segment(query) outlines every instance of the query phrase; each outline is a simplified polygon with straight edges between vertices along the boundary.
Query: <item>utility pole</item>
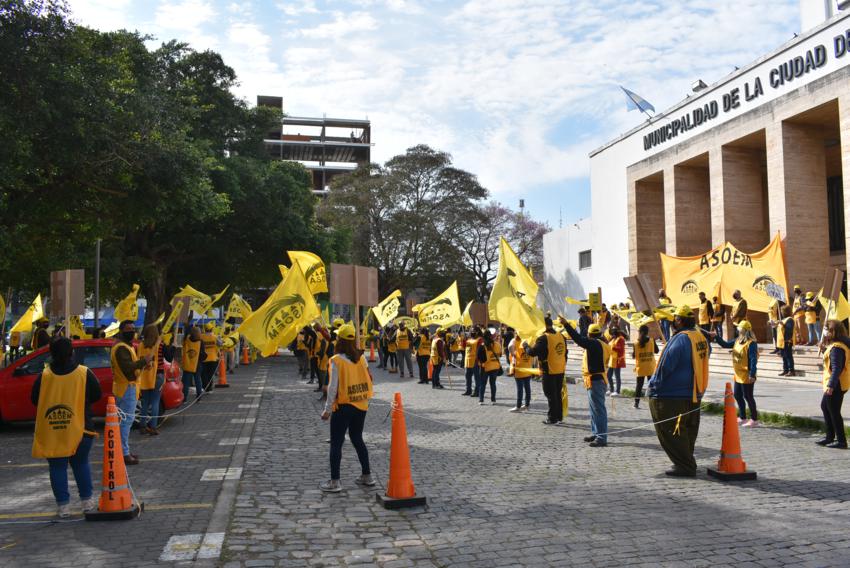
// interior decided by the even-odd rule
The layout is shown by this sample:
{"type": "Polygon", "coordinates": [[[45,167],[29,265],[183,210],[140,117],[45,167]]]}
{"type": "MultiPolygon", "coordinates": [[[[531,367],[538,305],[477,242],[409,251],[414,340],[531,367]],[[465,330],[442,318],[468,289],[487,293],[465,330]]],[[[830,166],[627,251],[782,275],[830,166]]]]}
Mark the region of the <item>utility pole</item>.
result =
{"type": "Polygon", "coordinates": [[[93,325],[95,333],[92,336],[97,337],[97,331],[99,328],[99,314],[100,300],[99,291],[100,269],[101,244],[102,239],[98,238],[96,242],[95,277],[94,290],[95,288],[94,311],[93,325]]]}

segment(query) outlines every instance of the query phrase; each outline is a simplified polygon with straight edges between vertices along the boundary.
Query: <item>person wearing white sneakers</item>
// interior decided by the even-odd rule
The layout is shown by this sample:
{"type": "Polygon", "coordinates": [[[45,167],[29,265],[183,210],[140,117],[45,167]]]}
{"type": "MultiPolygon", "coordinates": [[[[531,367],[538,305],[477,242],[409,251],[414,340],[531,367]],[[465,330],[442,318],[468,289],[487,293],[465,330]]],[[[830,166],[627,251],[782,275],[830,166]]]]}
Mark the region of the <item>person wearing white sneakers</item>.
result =
{"type": "Polygon", "coordinates": [[[526,350],[523,346],[521,337],[517,333],[511,344],[513,347],[514,377],[517,389],[517,402],[514,408],[510,409],[510,412],[518,412],[529,409],[531,397],[531,377],[534,375],[533,364],[534,359],[526,350]],[[523,396],[524,395],[525,403],[523,406],[523,396]]]}
{"type": "Polygon", "coordinates": [[[738,408],[738,424],[747,427],[754,427],[759,425],[756,404],[754,397],[754,387],[756,380],[758,353],[758,345],[752,330],[751,323],[746,319],[737,324],[738,333],[737,339],[730,341],[725,341],[719,335],[714,335],[714,340],[720,347],[732,349],[732,358],[734,377],[734,395],[738,408]],[[750,412],[750,420],[747,420],[746,409],[748,405],[750,412]]]}
{"type": "Polygon", "coordinates": [[[373,394],[373,383],[363,351],[358,349],[355,342],[355,327],[349,323],[341,326],[337,332],[337,342],[334,355],[330,361],[331,372],[326,403],[321,416],[322,420],[330,420],[330,457],[331,479],[319,486],[323,492],[336,493],[342,490],[340,482],[340,467],[343,443],[347,432],[357,454],[361,467],[362,475],[355,480],[357,484],[370,487],[376,484],[371,475],[368,451],[362,436],[368,409],[368,403],[373,394]]]}
{"type": "Polygon", "coordinates": [[[74,362],[72,341],[60,335],[50,343],[51,362],[37,378],[31,390],[31,401],[37,408],[35,431],[32,449],[32,457],[48,459],[51,487],[58,506],[58,516],[63,519],[71,516],[67,469],[69,464],[72,469],[80,497],[83,512],[94,510],[97,506],[93,493],[93,487],[89,455],[95,435],[90,406],[101,398],[101,389],[97,379],[91,370],[74,362]]]}

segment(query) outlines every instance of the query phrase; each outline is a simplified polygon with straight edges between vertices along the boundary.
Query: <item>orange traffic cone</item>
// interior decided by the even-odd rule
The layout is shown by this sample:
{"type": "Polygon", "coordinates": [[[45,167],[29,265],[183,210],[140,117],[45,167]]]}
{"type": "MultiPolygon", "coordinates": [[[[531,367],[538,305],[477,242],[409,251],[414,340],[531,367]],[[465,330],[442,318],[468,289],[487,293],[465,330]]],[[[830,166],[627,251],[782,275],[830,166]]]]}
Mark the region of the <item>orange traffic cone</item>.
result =
{"type": "Polygon", "coordinates": [[[102,479],[102,490],[97,511],[85,512],[85,518],[90,521],[131,519],[138,516],[145,506],[137,502],[130,486],[123,458],[118,413],[114,397],[110,395],[108,399],[104,433],[104,453],[102,479]]]}
{"type": "Polygon", "coordinates": [[[370,349],[369,362],[374,363],[372,362],[376,362],[375,349],[374,342],[370,342],[370,349]]]}
{"type": "Polygon", "coordinates": [[[248,346],[244,345],[242,350],[241,363],[241,364],[248,365],[250,364],[250,360],[248,346]]]}
{"type": "Polygon", "coordinates": [[[390,467],[389,480],[387,484],[386,495],[377,494],[375,499],[387,509],[396,509],[417,506],[426,504],[426,497],[416,495],[411,473],[411,464],[407,440],[405,420],[402,404],[401,393],[396,392],[392,412],[392,433],[390,455],[390,467]]]}
{"type": "Polygon", "coordinates": [[[223,354],[220,356],[218,370],[219,379],[216,385],[216,388],[227,388],[230,386],[227,382],[226,372],[225,355],[223,354]]]}
{"type": "Polygon", "coordinates": [[[727,382],[725,392],[723,435],[721,451],[716,470],[708,467],[708,475],[725,481],[730,480],[754,480],[758,477],[756,471],[748,471],[745,463],[742,458],[740,440],[734,400],[731,383],[727,382]]]}

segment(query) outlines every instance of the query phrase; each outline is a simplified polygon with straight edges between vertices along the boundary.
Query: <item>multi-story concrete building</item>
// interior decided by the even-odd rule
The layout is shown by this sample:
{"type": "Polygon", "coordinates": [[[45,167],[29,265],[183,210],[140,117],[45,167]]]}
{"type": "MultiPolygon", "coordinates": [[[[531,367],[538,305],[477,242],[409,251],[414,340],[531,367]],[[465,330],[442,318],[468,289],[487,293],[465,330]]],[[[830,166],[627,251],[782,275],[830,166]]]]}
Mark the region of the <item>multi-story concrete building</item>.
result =
{"type": "MultiPolygon", "coordinates": [[[[270,132],[264,142],[271,157],[278,159],[296,161],[303,164],[312,174],[314,192],[320,194],[328,191],[330,180],[337,175],[351,172],[359,166],[370,162],[371,152],[371,125],[368,119],[313,118],[285,116],[282,120],[281,129],[270,132]]],[[[283,101],[282,97],[268,96],[257,96],[257,104],[282,109],[283,101]]]]}
{"type": "Polygon", "coordinates": [[[848,268],[847,246],[850,218],[844,214],[850,198],[843,188],[850,186],[850,14],[833,2],[801,2],[803,22],[811,22],[820,6],[822,16],[831,16],[760,59],[715,83],[692,92],[685,100],[590,153],[592,215],[591,225],[569,226],[548,237],[544,249],[547,267],[562,264],[556,274],[546,273],[546,285],[563,285],[577,295],[600,286],[611,301],[626,298],[623,276],[648,272],[660,286],[662,279],[659,252],[679,256],[699,255],[726,241],[749,253],[765,247],[777,232],[784,238],[788,282],[817,291],[829,266],[848,268]],[[559,264],[548,259],[561,254],[561,243],[575,240],[571,233],[590,231],[590,241],[583,237],[582,250],[569,250],[570,257],[559,264]],[[580,292],[576,283],[593,282],[580,292]]]}

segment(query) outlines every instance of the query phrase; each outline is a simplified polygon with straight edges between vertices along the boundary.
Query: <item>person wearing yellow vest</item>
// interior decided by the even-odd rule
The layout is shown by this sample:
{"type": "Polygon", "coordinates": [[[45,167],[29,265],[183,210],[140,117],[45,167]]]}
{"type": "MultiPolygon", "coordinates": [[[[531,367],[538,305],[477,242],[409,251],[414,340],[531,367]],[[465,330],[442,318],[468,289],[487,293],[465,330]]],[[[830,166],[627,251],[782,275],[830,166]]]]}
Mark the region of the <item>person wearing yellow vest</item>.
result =
{"type": "Polygon", "coordinates": [[[292,350],[296,358],[298,365],[298,372],[301,379],[305,380],[308,366],[307,349],[306,351],[305,337],[303,329],[297,332],[296,337],[291,345],[292,350]]]}
{"type": "Polygon", "coordinates": [[[793,306],[789,305],[785,305],[782,310],[784,317],[775,327],[777,332],[777,347],[780,351],[782,358],[783,370],[778,376],[795,376],[795,368],[793,352],[793,347],[795,343],[795,321],[792,317],[793,306]]]}
{"type": "MultiPolygon", "coordinates": [[[[671,300],[664,289],[659,289],[658,294],[658,303],[659,307],[669,307],[673,304],[671,300]]],[[[669,340],[670,336],[670,319],[662,318],[659,323],[660,323],[665,342],[669,340]]]]}
{"type": "Polygon", "coordinates": [[[772,329],[772,334],[774,349],[771,354],[779,354],[780,352],[777,343],[777,326],[781,318],[780,311],[781,313],[781,303],[779,299],[773,298],[770,303],[768,309],[768,323],[772,329]]]}
{"type": "Polygon", "coordinates": [[[808,346],[816,346],[820,339],[819,311],[820,311],[819,303],[813,292],[807,292],[805,303],[805,322],[807,326],[808,334],[808,346]]]}
{"type": "Polygon", "coordinates": [[[465,339],[464,334],[460,330],[456,333],[452,334],[451,341],[449,341],[450,349],[450,360],[454,365],[458,365],[462,364],[465,339]]]}
{"type": "Polygon", "coordinates": [[[140,432],[151,435],[158,435],[160,431],[157,430],[161,390],[165,380],[162,344],[157,325],[149,324],[143,328],[143,338],[137,349],[139,357],[143,358],[150,355],[153,363],[139,372],[139,384],[141,404],[139,426],[140,432]]]}
{"type": "Polygon", "coordinates": [[[477,389],[477,393],[479,400],[479,405],[484,405],[484,398],[488,380],[490,387],[491,406],[496,404],[496,383],[497,377],[503,374],[500,358],[502,354],[502,344],[499,334],[493,334],[488,328],[483,334],[482,340],[478,347],[477,356],[478,363],[481,368],[477,389]]]}
{"type": "Polygon", "coordinates": [[[398,371],[397,349],[396,336],[396,327],[391,323],[388,332],[388,337],[387,344],[389,373],[397,373],[398,371]]]}
{"type": "Polygon", "coordinates": [[[543,392],[547,399],[548,407],[547,418],[542,422],[547,425],[560,424],[563,420],[562,390],[566,366],[567,352],[565,337],[554,329],[551,316],[544,316],[545,329],[543,333],[537,337],[532,347],[526,342],[522,346],[529,355],[537,358],[542,372],[542,382],[543,392]]]}
{"type": "Polygon", "coordinates": [[[726,316],[726,306],[722,304],[717,296],[714,296],[712,300],[713,315],[712,320],[711,329],[716,335],[722,338],[723,336],[723,326],[726,316]]]}
{"type": "Polygon", "coordinates": [[[319,385],[316,390],[324,392],[319,400],[325,400],[327,395],[326,391],[329,381],[329,361],[334,353],[334,344],[332,343],[330,332],[322,325],[316,322],[314,329],[317,335],[317,347],[316,351],[317,357],[317,369],[319,385]]]}
{"type": "Polygon", "coordinates": [[[675,333],[665,347],[657,364],[655,372],[649,382],[649,406],[658,439],[674,466],[664,474],[675,477],[696,477],[696,462],[694,456],[694,449],[700,426],[700,404],[708,382],[708,366],[710,349],[707,337],[702,331],[695,329],[695,318],[690,306],[682,305],[674,313],[673,326],[675,333]]]}
{"type": "Polygon", "coordinates": [[[757,341],[753,333],[751,323],[747,320],[743,320],[738,326],[738,338],[733,341],[724,341],[720,336],[715,336],[715,342],[723,348],[732,349],[732,358],[734,378],[734,395],[738,408],[738,424],[747,427],[754,427],[759,425],[756,403],[754,397],[754,390],[757,374],[758,348],[757,341]],[[746,407],[749,406],[751,420],[747,421],[746,407]]]}
{"type": "Polygon", "coordinates": [[[338,492],[342,490],[340,482],[340,466],[343,443],[347,432],[357,454],[361,467],[362,475],[355,480],[358,485],[374,486],[375,482],[371,475],[368,451],[362,437],[369,401],[373,394],[373,381],[363,352],[356,348],[354,325],[344,324],[337,331],[336,353],[330,360],[330,379],[327,398],[321,418],[325,420],[330,419],[330,461],[331,479],[319,486],[323,492],[338,492]]]}
{"type": "Polygon", "coordinates": [[[479,327],[475,326],[469,331],[469,336],[465,342],[464,361],[466,389],[461,396],[477,396],[480,379],[481,369],[477,361],[477,357],[479,346],[481,342],[481,331],[479,327]]]}
{"type": "Polygon", "coordinates": [[[530,355],[523,346],[521,337],[518,333],[511,343],[513,347],[514,377],[517,389],[517,402],[515,407],[509,410],[512,412],[520,412],[529,408],[531,399],[531,379],[534,374],[534,357],[530,355]],[[523,402],[523,394],[524,396],[524,405],[523,402]]]}
{"type": "Polygon", "coordinates": [[[116,340],[111,349],[110,359],[113,376],[112,390],[121,418],[119,427],[123,453],[123,458],[126,465],[135,465],[139,463],[138,456],[129,452],[129,434],[135,418],[136,407],[140,392],[137,381],[140,370],[151,364],[152,358],[149,354],[143,358],[139,358],[133,346],[133,342],[136,334],[134,321],[126,320],[120,323],[116,340]]]}
{"type": "Polygon", "coordinates": [[[47,317],[40,317],[35,323],[35,328],[33,329],[31,341],[31,348],[33,351],[39,349],[48,345],[50,341],[50,334],[48,333],[49,321],[47,317]]]}
{"type": "Polygon", "coordinates": [[[698,325],[705,331],[710,331],[712,320],[714,316],[714,311],[712,303],[707,298],[704,292],[700,291],[698,296],[699,296],[700,303],[698,315],[698,325]]]}
{"type": "Polygon", "coordinates": [[[204,324],[204,331],[201,335],[202,348],[205,354],[205,357],[201,365],[202,371],[202,377],[205,390],[209,392],[213,390],[214,386],[213,378],[218,367],[218,363],[220,354],[219,349],[222,343],[220,338],[214,333],[215,327],[215,323],[211,321],[204,324]]]}
{"type": "Polygon", "coordinates": [[[417,336],[414,340],[414,346],[416,350],[416,357],[419,374],[419,384],[428,384],[428,364],[431,352],[431,341],[428,329],[423,327],[418,330],[417,336]]]}
{"type": "Polygon", "coordinates": [[[584,350],[582,362],[582,371],[583,383],[588,393],[591,434],[583,439],[592,447],[606,447],[608,430],[607,411],[605,406],[606,380],[607,367],[611,356],[611,349],[602,336],[602,329],[598,324],[594,324],[589,327],[587,337],[583,336],[572,327],[564,318],[560,317],[560,322],[571,339],[584,350]]]}
{"type": "Polygon", "coordinates": [[[92,420],[90,405],[98,401],[102,394],[99,382],[91,370],[74,362],[72,342],[68,338],[61,337],[53,340],[50,345],[51,363],[37,378],[31,389],[31,402],[37,407],[35,430],[32,451],[33,457],[48,459],[51,486],[58,508],[59,518],[66,518],[71,515],[67,468],[70,464],[76,482],[83,512],[94,510],[98,506],[93,496],[93,487],[89,456],[94,437],[94,426],[92,420]]]}
{"type": "Polygon", "coordinates": [[[613,326],[609,328],[611,354],[608,366],[607,376],[609,391],[609,395],[613,397],[619,397],[621,389],[621,369],[625,368],[625,337],[618,327],[613,326]]]}
{"type": "Polygon", "coordinates": [[[414,338],[412,332],[407,328],[403,320],[399,325],[395,338],[397,358],[399,362],[399,373],[402,378],[404,374],[405,365],[407,366],[409,378],[413,378],[413,373],[412,352],[411,350],[414,338]]]}
{"type": "Polygon", "coordinates": [[[795,344],[801,345],[807,342],[807,338],[805,336],[806,327],[805,322],[805,300],[802,290],[799,285],[794,285],[794,298],[792,304],[792,314],[795,326],[795,344]]]}
{"type": "Polygon", "coordinates": [[[848,448],[841,409],[844,397],[850,386],[850,340],[843,322],[836,320],[828,320],[826,326],[823,342],[826,346],[823,358],[823,387],[824,393],[821,403],[821,408],[824,417],[826,432],[825,437],[816,444],[834,449],[844,449],[848,448]]]}
{"type": "Polygon", "coordinates": [[[738,332],[738,325],[743,321],[748,319],[748,305],[747,300],[743,298],[740,290],[734,290],[732,296],[734,300],[731,311],[731,319],[733,326],[733,333],[735,338],[737,338],[738,332]]]}
{"type": "Polygon", "coordinates": [[[636,388],[635,393],[634,408],[639,408],[640,400],[643,394],[643,389],[645,381],[652,376],[656,367],[656,361],[655,356],[658,352],[658,346],[654,339],[650,338],[648,325],[644,324],[639,327],[638,332],[638,340],[633,343],[633,355],[635,362],[636,388]]]}
{"type": "Polygon", "coordinates": [[[448,362],[448,352],[445,337],[447,333],[445,329],[439,329],[435,335],[431,342],[430,357],[430,361],[432,368],[432,389],[445,389],[440,380],[440,376],[443,366],[448,362]]]}
{"type": "Polygon", "coordinates": [[[200,329],[195,326],[191,326],[184,337],[182,348],[181,362],[184,403],[188,403],[188,397],[190,385],[194,384],[196,400],[202,396],[204,391],[200,369],[199,370],[201,351],[200,329]]]}

